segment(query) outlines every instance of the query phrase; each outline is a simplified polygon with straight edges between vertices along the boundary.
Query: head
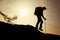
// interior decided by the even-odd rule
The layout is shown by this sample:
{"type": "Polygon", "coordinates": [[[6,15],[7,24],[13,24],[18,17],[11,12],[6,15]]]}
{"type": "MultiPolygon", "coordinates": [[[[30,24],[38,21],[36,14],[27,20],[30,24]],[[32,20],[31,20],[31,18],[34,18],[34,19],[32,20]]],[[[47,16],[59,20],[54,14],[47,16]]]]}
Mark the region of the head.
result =
{"type": "Polygon", "coordinates": [[[46,10],[46,7],[42,7],[43,10],[46,10]]]}

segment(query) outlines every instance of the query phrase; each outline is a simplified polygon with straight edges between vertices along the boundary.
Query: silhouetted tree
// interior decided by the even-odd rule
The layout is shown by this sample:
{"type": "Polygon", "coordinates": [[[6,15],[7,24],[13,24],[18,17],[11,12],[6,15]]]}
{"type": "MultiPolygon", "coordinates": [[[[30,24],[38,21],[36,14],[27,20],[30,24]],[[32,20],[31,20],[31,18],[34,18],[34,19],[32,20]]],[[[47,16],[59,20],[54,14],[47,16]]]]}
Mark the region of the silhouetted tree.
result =
{"type": "Polygon", "coordinates": [[[3,17],[6,22],[7,20],[7,23],[12,23],[13,20],[17,19],[17,16],[15,16],[12,18],[9,17],[0,11],[0,13],[3,17]]]}

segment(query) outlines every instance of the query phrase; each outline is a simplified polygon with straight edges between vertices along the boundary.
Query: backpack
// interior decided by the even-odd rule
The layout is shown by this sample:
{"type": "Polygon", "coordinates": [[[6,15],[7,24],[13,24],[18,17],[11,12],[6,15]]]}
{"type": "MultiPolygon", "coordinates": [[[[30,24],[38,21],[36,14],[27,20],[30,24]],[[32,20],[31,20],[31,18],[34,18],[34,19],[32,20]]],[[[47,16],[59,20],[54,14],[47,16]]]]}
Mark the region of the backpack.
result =
{"type": "Polygon", "coordinates": [[[34,15],[36,15],[36,16],[40,14],[41,10],[41,7],[36,7],[35,10],[34,15]]]}

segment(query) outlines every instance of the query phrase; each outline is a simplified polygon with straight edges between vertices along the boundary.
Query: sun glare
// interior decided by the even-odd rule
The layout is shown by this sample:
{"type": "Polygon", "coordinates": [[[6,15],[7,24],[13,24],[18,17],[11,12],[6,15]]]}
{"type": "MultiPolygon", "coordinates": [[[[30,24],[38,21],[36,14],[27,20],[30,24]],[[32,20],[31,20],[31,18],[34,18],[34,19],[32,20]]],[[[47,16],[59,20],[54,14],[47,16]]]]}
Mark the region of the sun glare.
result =
{"type": "Polygon", "coordinates": [[[27,14],[27,10],[25,9],[21,9],[20,12],[22,15],[26,15],[27,14]]]}

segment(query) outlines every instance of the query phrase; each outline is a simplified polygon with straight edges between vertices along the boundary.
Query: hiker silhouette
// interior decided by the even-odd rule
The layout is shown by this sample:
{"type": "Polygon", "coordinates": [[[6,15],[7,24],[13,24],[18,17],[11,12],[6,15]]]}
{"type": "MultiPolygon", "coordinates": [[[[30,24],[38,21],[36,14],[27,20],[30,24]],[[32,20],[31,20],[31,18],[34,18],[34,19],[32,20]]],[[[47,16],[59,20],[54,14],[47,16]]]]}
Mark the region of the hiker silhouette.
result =
{"type": "Polygon", "coordinates": [[[43,31],[42,26],[43,22],[42,17],[45,21],[46,19],[43,14],[43,11],[46,10],[46,7],[36,7],[35,10],[34,15],[36,15],[38,20],[37,21],[36,25],[36,29],[38,29],[38,26],[40,22],[40,28],[39,28],[42,32],[43,31]]]}

